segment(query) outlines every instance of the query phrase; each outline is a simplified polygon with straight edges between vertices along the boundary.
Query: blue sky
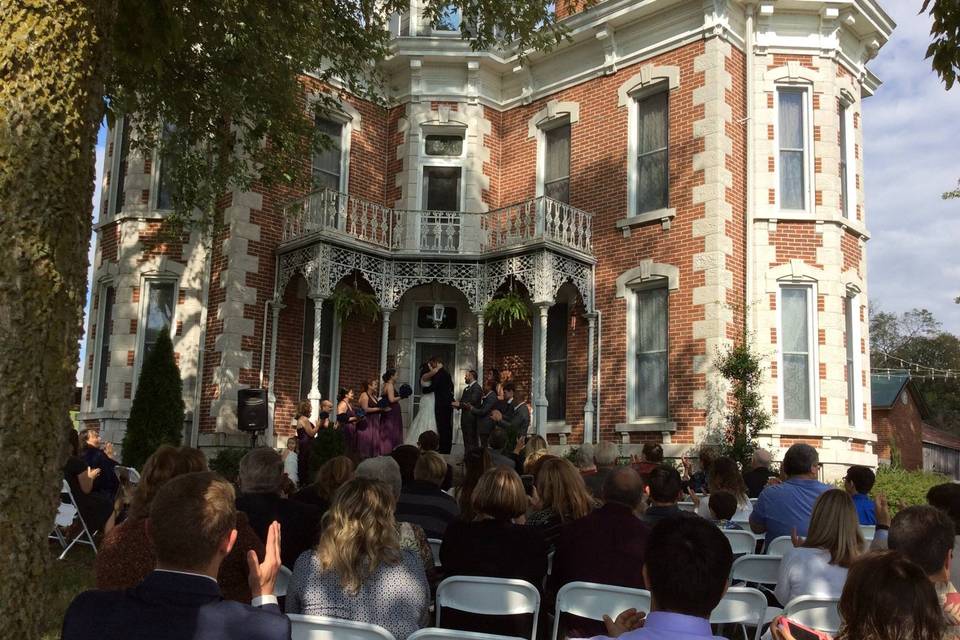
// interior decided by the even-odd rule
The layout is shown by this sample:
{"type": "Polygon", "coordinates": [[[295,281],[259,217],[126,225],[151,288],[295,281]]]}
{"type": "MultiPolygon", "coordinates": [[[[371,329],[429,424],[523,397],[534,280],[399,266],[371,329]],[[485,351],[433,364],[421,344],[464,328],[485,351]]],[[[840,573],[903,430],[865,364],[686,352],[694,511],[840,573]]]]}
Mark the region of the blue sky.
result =
{"type": "MultiPolygon", "coordinates": [[[[891,39],[868,66],[884,81],[876,95],[864,101],[863,111],[866,206],[867,224],[873,238],[868,242],[868,284],[870,301],[885,310],[901,312],[916,307],[930,309],[949,331],[960,334],[960,306],[952,302],[960,292],[960,199],[944,202],[939,194],[955,187],[960,176],[960,86],[947,93],[923,56],[929,41],[929,17],[916,13],[920,3],[901,0],[886,0],[882,4],[898,25],[891,39]]],[[[97,144],[97,182],[94,197],[94,220],[99,217],[100,188],[107,131],[102,127],[97,144]]],[[[86,343],[82,340],[77,380],[80,384],[86,343]]],[[[89,256],[92,262],[94,248],[91,241],[89,256]]]]}

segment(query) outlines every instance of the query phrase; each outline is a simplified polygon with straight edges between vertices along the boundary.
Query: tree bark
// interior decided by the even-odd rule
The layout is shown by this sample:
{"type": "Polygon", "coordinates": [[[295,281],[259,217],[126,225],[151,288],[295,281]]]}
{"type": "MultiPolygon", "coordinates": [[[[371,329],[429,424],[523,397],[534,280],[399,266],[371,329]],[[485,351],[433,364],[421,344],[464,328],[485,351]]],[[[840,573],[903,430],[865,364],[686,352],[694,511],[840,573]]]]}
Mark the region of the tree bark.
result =
{"type": "Polygon", "coordinates": [[[46,538],[51,529],[62,477],[69,408],[73,394],[86,290],[87,249],[91,231],[96,135],[103,112],[104,47],[102,5],[92,0],[0,0],[0,453],[4,462],[0,491],[0,614],[4,637],[38,638],[49,602],[43,590],[44,576],[52,567],[53,555],[46,538]]]}

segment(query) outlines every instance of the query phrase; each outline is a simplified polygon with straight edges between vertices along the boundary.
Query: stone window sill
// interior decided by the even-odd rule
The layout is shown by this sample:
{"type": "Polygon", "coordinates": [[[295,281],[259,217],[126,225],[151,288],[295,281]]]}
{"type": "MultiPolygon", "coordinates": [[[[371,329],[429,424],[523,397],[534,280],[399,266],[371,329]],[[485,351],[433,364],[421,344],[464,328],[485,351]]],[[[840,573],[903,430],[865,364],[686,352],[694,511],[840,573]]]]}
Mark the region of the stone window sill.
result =
{"type": "Polygon", "coordinates": [[[563,420],[546,421],[544,432],[547,434],[563,434],[561,433],[569,434],[572,430],[570,426],[563,420]]]}
{"type": "Polygon", "coordinates": [[[676,431],[676,422],[661,419],[641,420],[643,419],[624,423],[616,424],[614,428],[617,433],[629,432],[672,432],[676,431]]]}
{"type": "Polygon", "coordinates": [[[663,229],[666,230],[670,228],[672,220],[676,217],[676,209],[672,208],[666,208],[645,212],[639,215],[631,216],[621,219],[616,222],[616,227],[622,231],[624,237],[629,237],[632,228],[642,226],[656,222],[660,222],[663,229]]]}

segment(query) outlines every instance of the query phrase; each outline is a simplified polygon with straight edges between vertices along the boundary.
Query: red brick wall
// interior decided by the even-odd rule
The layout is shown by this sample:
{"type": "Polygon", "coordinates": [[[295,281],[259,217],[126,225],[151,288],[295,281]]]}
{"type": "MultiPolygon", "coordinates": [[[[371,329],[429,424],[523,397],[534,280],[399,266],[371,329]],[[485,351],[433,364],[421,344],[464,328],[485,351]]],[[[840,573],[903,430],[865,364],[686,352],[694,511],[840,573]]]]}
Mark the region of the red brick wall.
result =
{"type": "Polygon", "coordinates": [[[770,263],[771,267],[787,263],[792,259],[800,259],[813,266],[822,269],[822,265],[817,262],[816,251],[822,247],[822,236],[816,232],[816,228],[814,224],[807,222],[787,222],[781,221],[777,223],[776,231],[770,232],[770,243],[776,247],[776,260],[770,263]]]}
{"type": "Polygon", "coordinates": [[[99,236],[101,259],[103,263],[116,262],[118,258],[118,251],[121,235],[120,225],[115,222],[99,231],[99,236]]]}
{"type": "Polygon", "coordinates": [[[862,254],[859,241],[856,235],[845,229],[841,241],[841,249],[843,256],[843,271],[855,270],[860,277],[864,276],[861,270],[862,254]]]}
{"type": "Polygon", "coordinates": [[[899,396],[890,409],[872,409],[873,430],[878,439],[874,449],[880,459],[890,460],[893,452],[891,446],[895,447],[904,468],[914,470],[923,468],[922,419],[914,401],[907,390],[900,393],[908,395],[908,404],[904,405],[899,396]]]}
{"type": "Polygon", "coordinates": [[[380,355],[380,343],[382,324],[379,318],[374,320],[352,317],[342,324],[340,347],[339,387],[353,388],[358,397],[361,391],[358,387],[360,382],[369,378],[379,378],[383,372],[379,371],[380,355]]]}
{"type": "MultiPolygon", "coordinates": [[[[305,299],[300,297],[300,292],[305,284],[299,276],[288,284],[283,300],[284,308],[280,311],[277,335],[277,359],[275,388],[276,404],[274,419],[275,432],[280,435],[289,435],[296,431],[289,426],[295,414],[296,404],[301,399],[299,386],[300,382],[302,343],[305,299]]],[[[265,369],[264,385],[268,384],[269,369],[265,369]]]]}

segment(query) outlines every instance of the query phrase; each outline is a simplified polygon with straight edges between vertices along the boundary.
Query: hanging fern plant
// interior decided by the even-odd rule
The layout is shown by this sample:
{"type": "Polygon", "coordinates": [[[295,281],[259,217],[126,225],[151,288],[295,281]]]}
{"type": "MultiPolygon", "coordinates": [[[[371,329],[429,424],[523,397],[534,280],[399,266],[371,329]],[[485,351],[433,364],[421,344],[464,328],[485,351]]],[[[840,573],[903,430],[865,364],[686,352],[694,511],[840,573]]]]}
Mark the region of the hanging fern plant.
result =
{"type": "Polygon", "coordinates": [[[335,314],[342,323],[352,317],[374,321],[379,316],[380,310],[376,295],[361,291],[354,287],[340,287],[333,292],[330,298],[335,314]]]}
{"type": "Polygon", "coordinates": [[[513,327],[514,322],[523,322],[530,326],[530,315],[527,303],[521,296],[511,291],[499,297],[492,299],[486,306],[484,310],[484,316],[487,326],[498,327],[502,331],[513,327]]]}

